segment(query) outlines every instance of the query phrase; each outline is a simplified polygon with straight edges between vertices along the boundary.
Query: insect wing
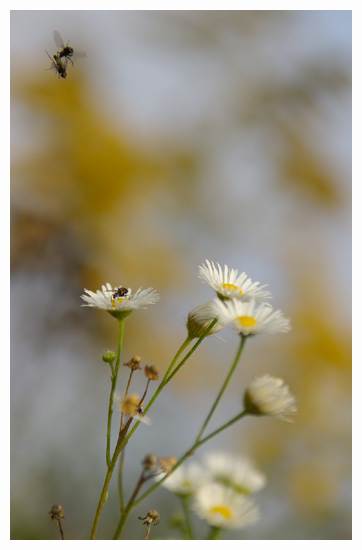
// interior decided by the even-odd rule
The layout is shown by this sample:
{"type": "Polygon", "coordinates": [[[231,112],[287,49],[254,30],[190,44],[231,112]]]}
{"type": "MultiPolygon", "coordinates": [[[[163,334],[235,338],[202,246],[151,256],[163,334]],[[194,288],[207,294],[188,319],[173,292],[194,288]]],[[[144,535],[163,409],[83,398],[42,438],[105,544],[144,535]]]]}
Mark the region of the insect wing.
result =
{"type": "Polygon", "coordinates": [[[87,53],[76,50],[74,53],[75,60],[76,59],[85,58],[87,53]]]}
{"type": "Polygon", "coordinates": [[[53,37],[56,44],[58,48],[60,48],[62,51],[65,47],[64,43],[58,31],[53,31],[53,37]]]}

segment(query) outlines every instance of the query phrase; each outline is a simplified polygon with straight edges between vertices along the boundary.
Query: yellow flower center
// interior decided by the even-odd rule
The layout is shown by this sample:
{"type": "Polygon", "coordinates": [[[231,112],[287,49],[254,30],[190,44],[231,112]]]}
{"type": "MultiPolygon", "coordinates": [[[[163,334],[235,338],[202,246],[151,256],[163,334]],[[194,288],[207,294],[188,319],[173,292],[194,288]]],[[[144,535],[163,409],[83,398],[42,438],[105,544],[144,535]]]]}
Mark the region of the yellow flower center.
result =
{"type": "MultiPolygon", "coordinates": [[[[228,283],[222,283],[222,287],[225,288],[230,291],[238,291],[238,287],[235,285],[228,283]]],[[[239,295],[241,295],[243,294],[242,290],[239,290],[239,295]]]]}
{"type": "Polygon", "coordinates": [[[213,513],[215,513],[219,514],[225,518],[226,519],[230,519],[232,518],[232,514],[230,510],[230,509],[225,506],[213,506],[210,511],[213,513]]]}
{"type": "MultiPolygon", "coordinates": [[[[117,301],[121,304],[122,302],[127,300],[128,302],[128,298],[117,298],[117,301]]],[[[112,299],[111,302],[112,307],[115,308],[116,308],[116,300],[114,299],[112,299]]]]}
{"type": "Polygon", "coordinates": [[[247,327],[251,327],[255,325],[257,321],[255,318],[247,316],[241,316],[237,318],[237,320],[242,326],[247,327]]]}

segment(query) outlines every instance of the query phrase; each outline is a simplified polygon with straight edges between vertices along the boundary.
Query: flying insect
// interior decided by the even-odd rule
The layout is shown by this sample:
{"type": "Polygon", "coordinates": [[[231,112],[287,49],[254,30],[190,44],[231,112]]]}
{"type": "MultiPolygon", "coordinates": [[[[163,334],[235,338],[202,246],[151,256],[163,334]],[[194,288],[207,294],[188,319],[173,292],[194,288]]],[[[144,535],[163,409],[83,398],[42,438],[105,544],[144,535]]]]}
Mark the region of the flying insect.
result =
{"type": "Polygon", "coordinates": [[[60,77],[65,79],[67,77],[66,66],[66,61],[60,59],[60,57],[56,54],[54,54],[52,58],[46,50],[45,50],[49,58],[52,62],[52,64],[50,68],[45,70],[49,70],[54,69],[56,70],[58,74],[58,78],[60,77]]]}
{"type": "Polygon", "coordinates": [[[73,62],[71,58],[74,54],[74,49],[70,46],[69,45],[69,40],[68,42],[66,46],[65,46],[63,41],[58,31],[53,31],[53,34],[54,40],[57,46],[61,50],[57,51],[57,55],[59,59],[64,58],[69,61],[73,64],[73,62]]]}
{"type": "Polygon", "coordinates": [[[53,31],[53,36],[55,43],[59,49],[57,52],[57,55],[61,60],[63,57],[66,62],[70,61],[74,65],[72,58],[77,58],[84,57],[87,55],[82,52],[74,51],[73,47],[69,46],[69,42],[65,45],[58,31],[53,31]]]}

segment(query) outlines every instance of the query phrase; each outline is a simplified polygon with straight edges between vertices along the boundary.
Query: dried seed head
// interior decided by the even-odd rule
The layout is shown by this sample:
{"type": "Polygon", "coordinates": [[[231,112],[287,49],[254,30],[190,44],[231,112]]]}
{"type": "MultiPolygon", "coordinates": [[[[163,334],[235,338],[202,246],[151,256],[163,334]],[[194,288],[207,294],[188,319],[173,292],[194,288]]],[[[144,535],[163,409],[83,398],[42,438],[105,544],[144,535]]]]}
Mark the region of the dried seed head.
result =
{"type": "Polygon", "coordinates": [[[151,525],[156,525],[159,523],[160,515],[158,511],[156,510],[150,510],[144,518],[139,517],[140,521],[141,520],[145,522],[142,524],[151,525]]]}
{"type": "Polygon", "coordinates": [[[53,505],[49,513],[51,517],[52,520],[56,520],[63,519],[65,518],[63,509],[61,505],[53,505]]]}
{"type": "Polygon", "coordinates": [[[169,473],[177,462],[177,458],[172,456],[170,457],[159,458],[159,464],[163,472],[167,473],[165,474],[169,473]]]}
{"type": "Polygon", "coordinates": [[[144,369],[145,376],[150,380],[158,380],[159,376],[159,369],[156,365],[152,365],[150,366],[146,365],[144,369]]]}
{"type": "Polygon", "coordinates": [[[124,366],[128,366],[132,371],[135,370],[139,370],[141,369],[140,365],[141,359],[139,356],[134,356],[126,363],[124,363],[124,366]]]}
{"type": "Polygon", "coordinates": [[[153,472],[158,469],[158,459],[157,455],[151,453],[146,456],[142,462],[142,464],[143,468],[149,472],[153,472]]]}

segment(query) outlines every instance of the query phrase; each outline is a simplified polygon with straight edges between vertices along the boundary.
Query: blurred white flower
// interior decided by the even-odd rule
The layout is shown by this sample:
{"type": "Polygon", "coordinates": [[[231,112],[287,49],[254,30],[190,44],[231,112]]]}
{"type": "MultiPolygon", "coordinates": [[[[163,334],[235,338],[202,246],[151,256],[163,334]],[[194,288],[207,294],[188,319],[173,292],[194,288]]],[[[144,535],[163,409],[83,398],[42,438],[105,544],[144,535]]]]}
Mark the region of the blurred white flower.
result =
{"type": "Polygon", "coordinates": [[[276,416],[284,420],[291,421],[283,416],[289,414],[295,414],[297,410],[295,397],[291,393],[288,387],[282,379],[272,377],[268,375],[259,377],[255,377],[253,381],[249,384],[244,396],[244,405],[249,414],[260,415],[276,416]]]}
{"type": "Polygon", "coordinates": [[[253,524],[259,519],[259,513],[258,509],[251,499],[235,491],[230,487],[225,487],[224,485],[216,483],[203,484],[196,492],[192,506],[197,515],[211,526],[227,529],[234,529],[243,528],[253,524]]]}
{"type": "MultiPolygon", "coordinates": [[[[189,463],[183,464],[168,476],[164,481],[162,486],[166,488],[170,491],[181,496],[189,496],[193,495],[200,485],[204,482],[206,478],[205,474],[199,465],[193,461],[189,463]]],[[[160,474],[156,479],[156,482],[165,477],[164,474],[160,474]]]]}
{"type": "Polygon", "coordinates": [[[206,260],[206,265],[199,266],[199,278],[213,289],[221,299],[229,299],[233,298],[243,301],[248,301],[252,299],[262,303],[271,298],[270,292],[262,289],[268,285],[259,286],[259,282],[253,282],[244,272],[238,275],[238,269],[230,269],[225,265],[223,271],[219,264],[215,264],[206,260]]]}
{"type": "Polygon", "coordinates": [[[133,295],[130,288],[118,287],[113,288],[108,282],[106,285],[102,285],[102,289],[95,292],[85,289],[84,290],[85,294],[80,297],[87,303],[82,305],[96,308],[107,311],[113,314],[131,313],[135,309],[145,308],[149,305],[156,303],[159,299],[159,295],[154,289],[150,288],[144,290],[138,289],[133,295]]]}
{"type": "Polygon", "coordinates": [[[206,472],[211,476],[212,480],[219,483],[233,488],[237,491],[246,495],[257,492],[265,486],[266,478],[264,474],[253,466],[252,462],[247,457],[234,456],[230,454],[222,452],[215,452],[207,454],[203,459],[206,472]]]}
{"type": "Polygon", "coordinates": [[[280,332],[286,332],[290,330],[290,321],[284,317],[280,310],[275,310],[267,304],[256,304],[254,299],[249,302],[243,302],[234,300],[226,301],[215,299],[210,307],[210,315],[218,318],[220,323],[224,325],[230,324],[237,332],[246,336],[264,332],[272,334],[280,332]]]}

